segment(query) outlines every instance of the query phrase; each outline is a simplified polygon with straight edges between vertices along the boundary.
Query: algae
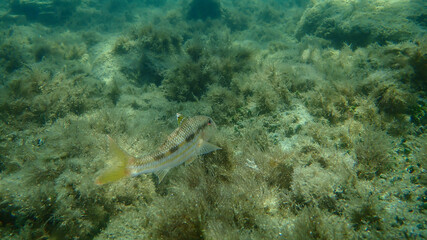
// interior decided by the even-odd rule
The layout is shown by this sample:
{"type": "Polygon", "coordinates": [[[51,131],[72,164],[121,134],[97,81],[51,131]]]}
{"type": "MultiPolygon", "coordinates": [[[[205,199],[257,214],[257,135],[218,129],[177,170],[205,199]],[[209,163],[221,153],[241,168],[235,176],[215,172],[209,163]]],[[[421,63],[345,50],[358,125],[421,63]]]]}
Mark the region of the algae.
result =
{"type": "Polygon", "coordinates": [[[426,69],[426,32],[421,1],[340,1],[336,0],[314,1],[199,1],[195,0],[175,1],[34,1],[0,3],[0,239],[327,239],[424,239],[427,235],[425,218],[427,181],[426,166],[426,69]],[[128,154],[139,156],[153,152],[176,127],[176,112],[187,116],[204,115],[212,117],[219,127],[212,141],[223,149],[200,157],[191,164],[173,168],[159,185],[152,175],[143,175],[101,186],[93,184],[98,172],[110,164],[107,136],[113,137],[128,154]]]}

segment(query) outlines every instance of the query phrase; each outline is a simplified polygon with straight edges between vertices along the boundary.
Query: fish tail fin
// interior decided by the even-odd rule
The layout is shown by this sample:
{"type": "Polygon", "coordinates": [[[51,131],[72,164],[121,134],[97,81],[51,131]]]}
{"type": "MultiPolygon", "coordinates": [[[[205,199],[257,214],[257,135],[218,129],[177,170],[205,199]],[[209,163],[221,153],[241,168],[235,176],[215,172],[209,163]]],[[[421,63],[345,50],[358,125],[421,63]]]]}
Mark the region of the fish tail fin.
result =
{"type": "Polygon", "coordinates": [[[111,157],[114,162],[114,165],[110,167],[110,169],[105,170],[101,175],[96,178],[95,182],[97,185],[101,185],[107,183],[116,181],[125,177],[130,176],[130,172],[128,168],[129,163],[134,158],[128,154],[118,146],[116,142],[112,138],[108,136],[109,142],[109,152],[111,157]]]}

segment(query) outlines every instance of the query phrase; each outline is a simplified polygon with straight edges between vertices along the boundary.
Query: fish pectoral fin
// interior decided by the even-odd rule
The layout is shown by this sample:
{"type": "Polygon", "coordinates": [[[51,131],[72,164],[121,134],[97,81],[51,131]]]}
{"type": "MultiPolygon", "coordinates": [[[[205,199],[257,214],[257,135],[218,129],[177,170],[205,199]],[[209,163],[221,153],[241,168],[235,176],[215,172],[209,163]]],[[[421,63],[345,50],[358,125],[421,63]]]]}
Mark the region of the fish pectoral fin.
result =
{"type": "Polygon", "coordinates": [[[196,159],[198,158],[195,156],[193,157],[192,157],[186,161],[185,162],[185,166],[189,165],[190,164],[196,159]]]}
{"type": "Polygon", "coordinates": [[[155,174],[158,177],[159,183],[160,184],[166,175],[168,173],[169,169],[161,169],[163,170],[156,171],[155,174]]]}
{"type": "Polygon", "coordinates": [[[221,149],[221,148],[215,145],[208,142],[204,141],[200,147],[199,150],[199,155],[207,154],[208,153],[221,149]]]}

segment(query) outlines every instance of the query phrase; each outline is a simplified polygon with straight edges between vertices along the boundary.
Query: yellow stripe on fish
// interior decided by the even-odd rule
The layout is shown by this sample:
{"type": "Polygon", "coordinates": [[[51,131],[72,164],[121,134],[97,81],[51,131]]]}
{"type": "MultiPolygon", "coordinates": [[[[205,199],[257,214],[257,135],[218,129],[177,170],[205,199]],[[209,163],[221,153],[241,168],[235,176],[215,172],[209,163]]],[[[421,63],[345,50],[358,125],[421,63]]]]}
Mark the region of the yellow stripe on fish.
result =
{"type": "Polygon", "coordinates": [[[155,173],[158,177],[160,183],[170,168],[172,168],[184,163],[190,164],[197,156],[211,152],[220,149],[220,148],[208,142],[211,135],[216,126],[212,119],[206,116],[197,116],[190,118],[186,118],[177,112],[177,119],[179,127],[170,134],[165,142],[158,149],[154,154],[149,155],[139,158],[133,157],[125,152],[109,137],[110,147],[110,156],[117,162],[116,166],[103,172],[94,182],[99,185],[115,181],[128,176],[136,176],[140,174],[155,173]]]}

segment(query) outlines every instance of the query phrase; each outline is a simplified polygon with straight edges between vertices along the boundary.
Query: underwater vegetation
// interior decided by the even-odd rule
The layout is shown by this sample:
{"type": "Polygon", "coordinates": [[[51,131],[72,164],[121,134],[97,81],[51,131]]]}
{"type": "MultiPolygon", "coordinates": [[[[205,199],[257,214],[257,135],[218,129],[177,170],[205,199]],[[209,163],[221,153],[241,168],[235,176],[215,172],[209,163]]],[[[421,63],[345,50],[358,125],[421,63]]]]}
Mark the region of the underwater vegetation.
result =
{"type": "Polygon", "coordinates": [[[188,7],[187,18],[189,19],[196,20],[198,19],[205,20],[209,18],[211,19],[215,19],[221,17],[221,8],[220,1],[218,0],[192,0],[189,5],[188,7]]]}
{"type": "Polygon", "coordinates": [[[29,21],[35,21],[50,25],[61,23],[69,19],[81,2],[81,0],[64,0],[46,1],[24,0],[11,0],[10,3],[10,9],[13,14],[21,14],[25,16],[29,21]]]}
{"type": "Polygon", "coordinates": [[[0,239],[388,239],[423,239],[427,237],[426,213],[427,173],[426,103],[427,41],[422,1],[337,1],[232,1],[228,0],[140,1],[51,1],[25,0],[0,4],[0,224],[0,239]],[[201,156],[193,162],[173,168],[160,183],[156,177],[149,174],[128,178],[99,186],[94,183],[102,170],[118,164],[111,160],[108,144],[110,136],[129,156],[151,155],[177,126],[177,112],[189,117],[202,115],[211,117],[218,127],[210,142],[222,149],[201,156]]]}
{"type": "Polygon", "coordinates": [[[314,35],[330,41],[334,46],[339,48],[344,44],[351,44],[352,47],[365,47],[372,43],[377,43],[383,46],[387,42],[400,42],[409,39],[420,31],[420,27],[419,22],[410,20],[418,17],[421,14],[413,8],[422,7],[421,1],[415,1],[414,5],[408,6],[403,2],[397,1],[390,3],[378,1],[373,2],[367,1],[349,1],[345,2],[335,1],[315,1],[315,3],[305,11],[298,25],[296,32],[296,37],[300,39],[306,35],[314,35]],[[380,25],[376,24],[379,20],[384,24],[380,25]],[[402,12],[402,7],[406,10],[402,12]],[[370,13],[375,12],[375,14],[370,13]]]}

